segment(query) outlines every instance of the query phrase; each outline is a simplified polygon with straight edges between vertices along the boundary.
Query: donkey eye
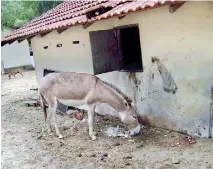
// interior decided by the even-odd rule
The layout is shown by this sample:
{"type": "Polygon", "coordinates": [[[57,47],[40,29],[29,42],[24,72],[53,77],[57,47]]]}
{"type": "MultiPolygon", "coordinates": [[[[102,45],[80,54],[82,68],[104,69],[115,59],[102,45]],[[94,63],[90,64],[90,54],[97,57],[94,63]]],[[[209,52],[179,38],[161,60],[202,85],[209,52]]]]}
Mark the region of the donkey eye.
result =
{"type": "Polygon", "coordinates": [[[137,118],[137,116],[135,115],[133,115],[133,118],[137,118]]]}

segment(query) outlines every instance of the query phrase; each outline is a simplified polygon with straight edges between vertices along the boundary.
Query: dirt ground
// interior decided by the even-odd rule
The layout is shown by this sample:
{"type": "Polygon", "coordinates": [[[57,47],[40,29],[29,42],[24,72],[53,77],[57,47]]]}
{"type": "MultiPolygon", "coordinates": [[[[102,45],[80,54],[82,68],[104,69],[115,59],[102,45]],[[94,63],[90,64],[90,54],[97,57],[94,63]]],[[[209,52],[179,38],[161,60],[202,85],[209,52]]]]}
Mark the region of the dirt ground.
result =
{"type": "Polygon", "coordinates": [[[64,169],[68,168],[77,169],[106,169],[113,168],[118,169],[122,168],[133,169],[173,169],[177,168],[190,169],[188,168],[196,169],[213,168],[213,140],[201,139],[196,138],[196,144],[189,144],[185,139],[184,135],[174,132],[157,128],[144,127],[139,135],[131,138],[111,137],[106,136],[104,132],[108,126],[122,126],[119,120],[112,118],[103,120],[103,117],[97,115],[96,120],[95,129],[98,134],[98,138],[95,142],[89,139],[88,132],[87,120],[79,121],[75,119],[70,115],[57,115],[59,126],[65,138],[61,140],[55,136],[51,136],[47,135],[43,114],[39,107],[28,107],[22,102],[30,98],[38,98],[37,91],[31,91],[30,88],[37,87],[35,71],[24,72],[24,76],[19,75],[9,80],[7,75],[3,75],[1,85],[2,89],[1,100],[2,98],[1,113],[1,128],[2,144],[1,151],[2,169],[38,169],[42,168],[55,169],[64,169]]]}

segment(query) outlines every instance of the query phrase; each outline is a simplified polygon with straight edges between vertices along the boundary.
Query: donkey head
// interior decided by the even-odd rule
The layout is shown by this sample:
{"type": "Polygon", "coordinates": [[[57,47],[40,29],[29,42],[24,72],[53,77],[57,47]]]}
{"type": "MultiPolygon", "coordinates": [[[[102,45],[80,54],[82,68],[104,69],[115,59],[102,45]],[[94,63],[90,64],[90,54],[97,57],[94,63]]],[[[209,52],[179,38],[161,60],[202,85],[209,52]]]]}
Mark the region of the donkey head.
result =
{"type": "Polygon", "coordinates": [[[133,102],[131,101],[127,101],[126,99],[124,100],[125,110],[120,112],[119,111],[120,118],[123,123],[127,125],[130,132],[130,135],[135,135],[139,133],[140,131],[140,123],[139,125],[137,114],[135,112],[135,106],[133,102]]]}

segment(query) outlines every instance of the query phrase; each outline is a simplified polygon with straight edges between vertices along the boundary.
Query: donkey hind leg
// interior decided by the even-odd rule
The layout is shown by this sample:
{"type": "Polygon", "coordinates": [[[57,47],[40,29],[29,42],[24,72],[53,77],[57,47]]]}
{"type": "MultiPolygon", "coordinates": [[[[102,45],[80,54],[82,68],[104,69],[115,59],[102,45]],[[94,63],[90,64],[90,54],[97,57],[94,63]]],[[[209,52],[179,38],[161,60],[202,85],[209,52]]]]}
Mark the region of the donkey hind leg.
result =
{"type": "Polygon", "coordinates": [[[55,106],[49,109],[51,109],[52,116],[51,121],[55,128],[57,136],[61,139],[62,137],[63,139],[63,137],[58,127],[56,120],[56,112],[57,106],[55,106]]]}
{"type": "Polygon", "coordinates": [[[51,121],[52,111],[48,110],[50,109],[48,107],[47,121],[46,121],[48,133],[49,135],[53,135],[51,124],[51,121]]]}
{"type": "Polygon", "coordinates": [[[94,140],[98,137],[96,137],[94,132],[93,129],[93,122],[95,110],[95,106],[94,105],[90,105],[92,106],[89,106],[88,111],[88,120],[89,130],[89,134],[93,141],[94,140]]]}

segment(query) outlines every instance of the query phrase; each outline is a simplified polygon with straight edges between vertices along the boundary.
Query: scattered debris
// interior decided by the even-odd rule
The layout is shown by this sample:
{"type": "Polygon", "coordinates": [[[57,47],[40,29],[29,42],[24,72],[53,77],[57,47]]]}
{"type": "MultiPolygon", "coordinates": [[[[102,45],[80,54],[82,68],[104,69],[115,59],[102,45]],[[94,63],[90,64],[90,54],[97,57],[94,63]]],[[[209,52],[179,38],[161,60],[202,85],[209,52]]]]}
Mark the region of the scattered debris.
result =
{"type": "Polygon", "coordinates": [[[38,88],[31,88],[30,90],[38,91],[38,88]]]}
{"type": "Polygon", "coordinates": [[[78,120],[82,120],[84,117],[84,113],[82,112],[76,112],[74,115],[74,117],[78,120]]]}
{"type": "Polygon", "coordinates": [[[186,136],[184,140],[188,142],[190,144],[195,144],[196,142],[195,138],[194,138],[191,136],[186,136]]]}
{"type": "Polygon", "coordinates": [[[105,132],[107,136],[112,137],[128,137],[128,132],[126,131],[123,130],[125,129],[119,128],[119,126],[116,127],[109,127],[105,132]]]}
{"type": "Polygon", "coordinates": [[[32,106],[36,107],[38,105],[38,101],[34,100],[26,100],[28,101],[24,101],[24,104],[28,107],[32,106]]]}

